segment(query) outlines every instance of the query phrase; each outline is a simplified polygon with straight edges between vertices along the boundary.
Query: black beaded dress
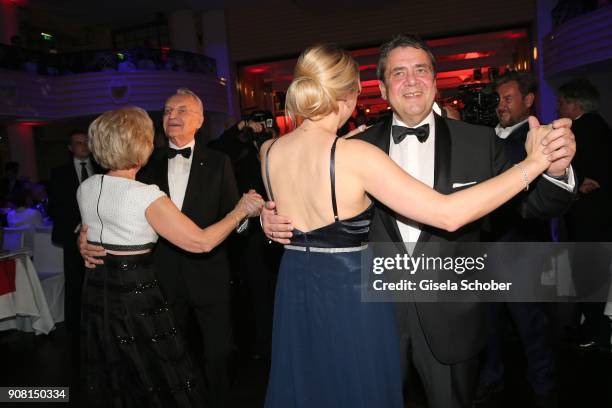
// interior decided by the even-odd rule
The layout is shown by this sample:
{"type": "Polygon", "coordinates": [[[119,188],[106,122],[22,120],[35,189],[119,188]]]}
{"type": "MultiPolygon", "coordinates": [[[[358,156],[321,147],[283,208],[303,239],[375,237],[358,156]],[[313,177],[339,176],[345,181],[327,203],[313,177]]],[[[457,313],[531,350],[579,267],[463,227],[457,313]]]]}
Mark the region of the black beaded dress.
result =
{"type": "MultiPolygon", "coordinates": [[[[157,281],[150,253],[136,255],[106,255],[103,264],[87,270],[83,290],[82,321],[83,385],[88,407],[203,407],[202,378],[190,359],[181,335],[176,329],[173,317],[157,281]]],[[[165,194],[155,185],[146,185],[133,180],[105,175],[96,175],[85,180],[78,189],[77,196],[83,222],[88,228],[88,241],[114,251],[135,251],[151,249],[157,240],[157,235],[146,221],[145,210],[154,201],[165,194]]]]}

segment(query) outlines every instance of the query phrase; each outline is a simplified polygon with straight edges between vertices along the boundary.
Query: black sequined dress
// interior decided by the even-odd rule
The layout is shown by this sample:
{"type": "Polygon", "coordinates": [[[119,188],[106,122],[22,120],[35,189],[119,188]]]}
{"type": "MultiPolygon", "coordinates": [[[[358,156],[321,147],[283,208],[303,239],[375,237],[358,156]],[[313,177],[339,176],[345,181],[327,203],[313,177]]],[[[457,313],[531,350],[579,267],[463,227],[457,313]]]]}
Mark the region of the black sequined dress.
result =
{"type": "MultiPolygon", "coordinates": [[[[149,253],[136,255],[108,255],[104,257],[104,263],[86,271],[82,300],[82,333],[81,354],[83,391],[87,407],[119,407],[123,408],[142,407],[204,407],[201,390],[204,384],[201,376],[190,360],[183,338],[176,328],[174,319],[156,279],[156,272],[149,253]]],[[[76,192],[83,224],[87,225],[89,242],[116,252],[142,252],[153,248],[158,237],[146,219],[145,212],[152,202],[165,195],[157,186],[144,184],[127,178],[104,175],[94,175],[83,181],[76,192]]]]}
{"type": "Polygon", "coordinates": [[[105,264],[87,270],[83,294],[82,339],[84,386],[88,406],[113,407],[203,407],[202,379],[190,360],[181,336],[175,327],[174,320],[156,279],[150,255],[117,256],[107,255],[104,259],[105,264]]]}

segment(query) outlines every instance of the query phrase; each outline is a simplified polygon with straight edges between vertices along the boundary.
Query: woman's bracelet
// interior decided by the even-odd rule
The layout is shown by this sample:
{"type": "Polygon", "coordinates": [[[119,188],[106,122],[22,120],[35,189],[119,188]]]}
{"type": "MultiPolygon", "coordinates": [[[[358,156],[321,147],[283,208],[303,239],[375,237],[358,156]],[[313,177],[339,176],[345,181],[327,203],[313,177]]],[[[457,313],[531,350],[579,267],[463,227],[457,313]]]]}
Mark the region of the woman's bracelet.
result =
{"type": "Polygon", "coordinates": [[[529,178],[527,172],[521,163],[518,163],[513,166],[518,167],[522,174],[523,180],[525,184],[525,188],[524,191],[528,191],[529,187],[529,178]]]}

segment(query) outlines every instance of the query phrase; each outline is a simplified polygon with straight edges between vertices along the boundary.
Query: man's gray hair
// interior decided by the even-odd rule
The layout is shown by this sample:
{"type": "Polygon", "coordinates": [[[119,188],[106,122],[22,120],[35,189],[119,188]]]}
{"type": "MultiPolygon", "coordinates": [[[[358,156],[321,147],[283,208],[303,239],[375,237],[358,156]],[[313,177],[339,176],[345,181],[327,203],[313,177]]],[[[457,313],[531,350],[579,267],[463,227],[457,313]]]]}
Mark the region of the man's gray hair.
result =
{"type": "Polygon", "coordinates": [[[201,100],[194,92],[187,88],[178,88],[175,94],[178,95],[188,95],[195,99],[199,107],[202,114],[203,116],[204,112],[204,108],[203,104],[201,100]]]}
{"type": "Polygon", "coordinates": [[[558,96],[569,102],[575,102],[579,104],[582,110],[586,113],[597,110],[600,96],[598,90],[593,86],[591,82],[584,78],[577,78],[566,83],[560,86],[558,90],[558,96]]]}

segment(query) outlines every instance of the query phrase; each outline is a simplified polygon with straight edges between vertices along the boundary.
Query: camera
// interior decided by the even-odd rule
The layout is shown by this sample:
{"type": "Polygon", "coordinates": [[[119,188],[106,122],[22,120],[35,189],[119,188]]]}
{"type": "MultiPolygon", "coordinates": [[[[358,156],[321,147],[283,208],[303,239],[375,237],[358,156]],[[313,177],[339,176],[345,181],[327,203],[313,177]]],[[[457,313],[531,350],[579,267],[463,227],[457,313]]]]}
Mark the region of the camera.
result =
{"type": "Polygon", "coordinates": [[[250,118],[246,119],[255,122],[259,122],[263,123],[267,130],[268,129],[273,128],[274,120],[272,113],[268,111],[255,111],[248,117],[250,118]]]}
{"type": "Polygon", "coordinates": [[[467,84],[459,86],[458,91],[458,96],[464,106],[461,114],[462,118],[465,122],[482,125],[491,126],[495,126],[498,121],[495,110],[499,102],[499,96],[494,90],[491,84],[476,83],[472,84],[467,84]]]}
{"type": "Polygon", "coordinates": [[[259,132],[255,132],[251,127],[247,126],[243,129],[243,135],[248,143],[254,142],[258,150],[263,143],[273,137],[274,118],[271,112],[267,111],[255,111],[250,114],[246,120],[254,122],[261,123],[263,127],[263,130],[259,132]]]}

